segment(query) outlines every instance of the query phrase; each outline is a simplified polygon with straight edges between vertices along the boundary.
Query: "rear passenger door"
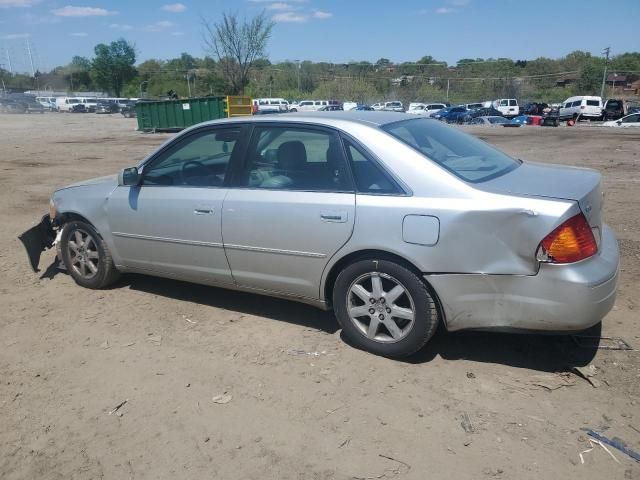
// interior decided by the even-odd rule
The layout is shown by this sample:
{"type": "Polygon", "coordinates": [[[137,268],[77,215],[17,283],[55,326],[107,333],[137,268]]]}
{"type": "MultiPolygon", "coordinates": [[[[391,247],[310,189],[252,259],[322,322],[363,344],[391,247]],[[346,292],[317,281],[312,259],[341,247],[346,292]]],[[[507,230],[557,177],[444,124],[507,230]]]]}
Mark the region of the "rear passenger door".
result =
{"type": "Polygon", "coordinates": [[[286,124],[261,124],[254,128],[247,151],[245,162],[224,201],[222,223],[225,249],[234,280],[241,286],[314,299],[319,299],[319,286],[323,270],[332,255],[347,242],[353,231],[355,208],[355,193],[338,133],[329,129],[286,124]]]}

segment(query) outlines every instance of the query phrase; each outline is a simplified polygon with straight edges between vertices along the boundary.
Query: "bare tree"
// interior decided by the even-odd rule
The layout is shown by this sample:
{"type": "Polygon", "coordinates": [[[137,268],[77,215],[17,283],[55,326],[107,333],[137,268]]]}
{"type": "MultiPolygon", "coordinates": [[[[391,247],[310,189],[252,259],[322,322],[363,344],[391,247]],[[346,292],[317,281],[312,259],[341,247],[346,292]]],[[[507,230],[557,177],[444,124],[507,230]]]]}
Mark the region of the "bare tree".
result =
{"type": "Polygon", "coordinates": [[[248,83],[251,70],[256,60],[266,56],[266,44],[271,35],[274,23],[267,18],[264,12],[249,20],[245,19],[241,21],[236,13],[223,13],[221,21],[215,24],[203,19],[205,48],[218,59],[225,80],[230,84],[234,94],[243,94],[245,87],[248,83]]]}

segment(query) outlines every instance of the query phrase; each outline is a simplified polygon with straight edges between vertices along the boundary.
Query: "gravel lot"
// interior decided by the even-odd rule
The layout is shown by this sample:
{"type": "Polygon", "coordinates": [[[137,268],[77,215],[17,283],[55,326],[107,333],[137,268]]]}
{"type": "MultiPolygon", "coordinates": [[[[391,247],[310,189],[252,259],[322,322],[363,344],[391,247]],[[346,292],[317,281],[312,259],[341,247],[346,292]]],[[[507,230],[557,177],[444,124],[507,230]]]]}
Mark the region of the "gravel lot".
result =
{"type": "MultiPolygon", "coordinates": [[[[640,479],[640,464],[612,448],[618,464],[598,445],[580,461],[579,452],[589,449],[588,435],[580,428],[593,428],[626,441],[629,447],[640,451],[640,355],[636,352],[578,348],[570,337],[439,332],[422,353],[404,362],[384,359],[352,349],[342,342],[333,315],[296,303],[130,274],[109,291],[89,291],[76,286],[68,275],[45,268],[54,261],[52,251],[43,256],[41,274],[32,273],[17,236],[47,212],[49,196],[55,187],[131,166],[171,135],[137,133],[134,121],[117,116],[45,114],[41,115],[0,115],[0,221],[0,451],[1,479],[174,479],[178,478],[263,479],[438,479],[538,479],[543,478],[640,479]],[[595,364],[598,388],[570,372],[574,365],[595,364]],[[212,398],[224,394],[229,403],[215,403],[212,398]]],[[[571,128],[471,128],[467,130],[520,158],[596,168],[602,172],[606,191],[605,218],[619,236],[622,254],[622,276],[617,304],[603,324],[603,335],[620,337],[640,349],[637,313],[640,306],[640,131],[582,125],[571,128]]]]}

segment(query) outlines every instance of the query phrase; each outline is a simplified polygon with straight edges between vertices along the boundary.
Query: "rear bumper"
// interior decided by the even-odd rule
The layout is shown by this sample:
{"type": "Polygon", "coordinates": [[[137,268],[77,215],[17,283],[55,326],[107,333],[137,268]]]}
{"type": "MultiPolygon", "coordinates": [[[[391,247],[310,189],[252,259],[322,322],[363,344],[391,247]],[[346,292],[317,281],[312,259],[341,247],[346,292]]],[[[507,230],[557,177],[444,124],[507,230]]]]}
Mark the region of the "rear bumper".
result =
{"type": "Polygon", "coordinates": [[[567,265],[541,264],[538,274],[532,276],[464,274],[429,275],[425,276],[437,293],[444,313],[447,329],[451,331],[466,329],[492,329],[567,332],[584,330],[600,322],[612,308],[615,301],[618,277],[619,253],[617,241],[613,232],[605,224],[599,254],[578,263],[567,265]]]}

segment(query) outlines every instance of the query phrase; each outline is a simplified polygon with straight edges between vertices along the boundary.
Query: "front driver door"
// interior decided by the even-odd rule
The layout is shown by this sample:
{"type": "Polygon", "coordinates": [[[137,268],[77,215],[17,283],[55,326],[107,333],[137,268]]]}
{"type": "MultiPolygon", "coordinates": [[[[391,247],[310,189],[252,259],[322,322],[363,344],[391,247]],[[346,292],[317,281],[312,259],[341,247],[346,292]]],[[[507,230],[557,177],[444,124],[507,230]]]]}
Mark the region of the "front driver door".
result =
{"type": "Polygon", "coordinates": [[[244,168],[240,173],[237,183],[229,191],[224,203],[223,228],[225,249],[236,282],[242,286],[315,299],[319,298],[319,286],[323,270],[329,260],[349,239],[353,231],[355,208],[355,195],[344,157],[344,153],[338,134],[328,129],[272,124],[255,126],[248,148],[244,168]]]}
{"type": "Polygon", "coordinates": [[[139,186],[118,186],[108,200],[107,211],[117,255],[128,269],[159,274],[204,283],[233,283],[222,244],[221,221],[222,204],[227,192],[226,183],[228,167],[231,161],[237,157],[241,128],[237,126],[227,127],[205,127],[180,138],[165,148],[143,166],[139,186]]]}

